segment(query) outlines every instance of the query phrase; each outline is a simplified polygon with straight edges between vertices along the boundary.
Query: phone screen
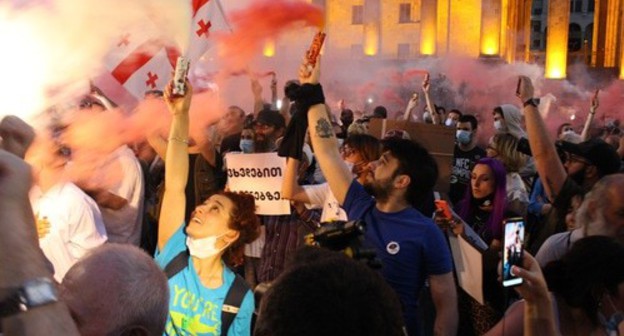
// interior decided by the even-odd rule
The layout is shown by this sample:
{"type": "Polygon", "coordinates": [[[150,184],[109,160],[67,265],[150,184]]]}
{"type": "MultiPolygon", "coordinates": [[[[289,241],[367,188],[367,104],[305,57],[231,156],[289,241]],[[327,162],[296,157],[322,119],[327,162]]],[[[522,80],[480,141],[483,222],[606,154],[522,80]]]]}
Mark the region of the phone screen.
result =
{"type": "Polygon", "coordinates": [[[525,232],[525,224],[523,218],[512,218],[505,221],[504,234],[503,257],[503,286],[506,287],[521,285],[522,279],[511,274],[511,267],[515,265],[520,267],[522,263],[522,257],[525,232]]]}

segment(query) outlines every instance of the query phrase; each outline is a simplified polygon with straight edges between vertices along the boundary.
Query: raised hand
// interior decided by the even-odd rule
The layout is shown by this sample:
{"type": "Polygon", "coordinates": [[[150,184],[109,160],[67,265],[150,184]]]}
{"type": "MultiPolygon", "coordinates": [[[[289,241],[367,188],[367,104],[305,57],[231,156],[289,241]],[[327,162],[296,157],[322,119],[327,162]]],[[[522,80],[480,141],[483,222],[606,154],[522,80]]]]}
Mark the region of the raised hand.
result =
{"type": "Polygon", "coordinates": [[[172,92],[173,84],[171,81],[166,87],[164,93],[164,100],[171,113],[174,115],[180,115],[178,114],[188,113],[190,106],[193,88],[188,81],[189,80],[185,80],[186,90],[185,94],[182,96],[173,95],[172,92]]]}
{"type": "Polygon", "coordinates": [[[28,201],[28,194],[32,184],[31,167],[23,160],[17,156],[7,151],[0,149],[0,203],[9,203],[8,200],[24,201],[28,201]]]}
{"type": "Polygon", "coordinates": [[[5,116],[0,123],[0,136],[2,139],[0,143],[0,148],[5,150],[23,159],[26,153],[26,152],[32,143],[35,137],[35,133],[32,127],[16,116],[5,116]]]}
{"type": "Polygon", "coordinates": [[[309,63],[306,57],[304,57],[303,61],[299,69],[299,80],[302,85],[307,83],[312,84],[318,84],[320,77],[320,70],[321,56],[319,55],[317,60],[315,64],[313,65],[309,63]]]}
{"type": "Polygon", "coordinates": [[[598,96],[599,90],[596,90],[595,93],[592,98],[591,103],[590,111],[591,113],[595,113],[595,112],[599,106],[599,100],[598,96]]]}
{"type": "Polygon", "coordinates": [[[530,99],[534,97],[534,88],[532,82],[530,78],[526,76],[520,76],[520,81],[516,94],[518,98],[520,98],[521,102],[523,103],[530,99]]]}
{"type": "Polygon", "coordinates": [[[531,303],[546,299],[548,298],[548,288],[540,267],[537,261],[528,252],[523,251],[522,267],[512,266],[511,273],[523,279],[522,285],[515,287],[516,291],[527,301],[531,303]]]}
{"type": "Polygon", "coordinates": [[[426,74],[423,81],[422,86],[422,88],[425,93],[429,93],[430,89],[430,78],[429,74],[426,74]]]}

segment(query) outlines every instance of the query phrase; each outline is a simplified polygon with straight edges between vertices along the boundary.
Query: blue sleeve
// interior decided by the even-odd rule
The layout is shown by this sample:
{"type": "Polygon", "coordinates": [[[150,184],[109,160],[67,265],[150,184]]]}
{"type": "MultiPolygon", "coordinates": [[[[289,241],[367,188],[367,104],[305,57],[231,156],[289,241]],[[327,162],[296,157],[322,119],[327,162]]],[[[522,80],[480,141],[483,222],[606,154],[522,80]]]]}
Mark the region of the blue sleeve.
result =
{"type": "Polygon", "coordinates": [[[544,201],[546,198],[543,186],[540,179],[536,179],[529,201],[528,212],[535,215],[541,215],[541,210],[545,202],[544,201]]]}
{"type": "Polygon", "coordinates": [[[249,290],[242,301],[240,309],[228,331],[228,336],[245,335],[251,335],[251,321],[252,317],[255,307],[254,298],[252,294],[251,290],[249,290]]]}
{"type": "Polygon", "coordinates": [[[176,232],[171,236],[161,252],[157,247],[155,257],[156,262],[163,270],[169,262],[182,251],[186,250],[186,240],[187,236],[184,231],[185,227],[184,223],[182,223],[176,232]]]}
{"type": "Polygon", "coordinates": [[[429,275],[439,275],[448,273],[452,271],[452,261],[450,249],[446,240],[441,230],[432,222],[424,238],[425,250],[425,258],[427,273],[429,275]]]}
{"type": "Polygon", "coordinates": [[[372,207],[375,203],[373,197],[368,194],[364,189],[362,185],[354,179],[351,183],[346,195],[344,202],[343,207],[347,214],[349,220],[357,220],[362,219],[366,211],[372,207]]]}

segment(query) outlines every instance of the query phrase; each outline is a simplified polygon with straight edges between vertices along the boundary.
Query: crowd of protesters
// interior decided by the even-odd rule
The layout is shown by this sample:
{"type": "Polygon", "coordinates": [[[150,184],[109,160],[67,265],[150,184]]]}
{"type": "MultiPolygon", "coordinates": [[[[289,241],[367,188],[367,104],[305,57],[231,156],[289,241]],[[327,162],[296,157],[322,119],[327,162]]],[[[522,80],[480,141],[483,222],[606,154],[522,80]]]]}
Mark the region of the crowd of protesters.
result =
{"type": "MultiPolygon", "coordinates": [[[[193,88],[187,81],[185,95],[173,95],[171,87],[147,93],[145,99],[163,99],[172,118],[167,135],[146,134],[143,143],[114,143],[99,152],[90,176],[71,174],[72,162],[80,153],[66,141],[72,127],[51,121],[46,129],[36,132],[19,118],[8,116],[0,124],[0,260],[0,307],[3,333],[7,335],[220,335],[624,335],[624,176],[620,173],[624,156],[624,138],[613,128],[601,128],[593,118],[600,105],[597,96],[587,103],[589,112],[580,135],[571,124],[562,124],[557,134],[550,134],[540,113],[530,78],[521,76],[517,99],[473,114],[433,104],[428,78],[422,84],[427,108],[418,116],[418,95],[411,98],[401,120],[416,119],[456,131],[448,193],[437,189],[439,166],[434,156],[404,129],[392,129],[375,138],[367,127],[373,118],[387,119],[387,110],[380,105],[368,117],[342,103],[335,116],[325,104],[320,63],[301,65],[297,80],[286,82],[282,109],[276,109],[277,81],[271,83],[272,102],[264,104],[259,80],[252,78],[253,111],[247,115],[243,108],[232,105],[217,123],[206,126],[200,138],[190,137],[193,88]],[[290,201],[290,215],[258,215],[252,195],[229,191],[226,172],[228,154],[273,153],[287,159],[280,195],[290,201]],[[362,244],[373,251],[382,267],[373,268],[340,252],[306,247],[306,236],[336,221],[363,221],[362,244]],[[448,237],[466,236],[470,230],[482,241],[484,302],[479,302],[459,285],[448,237]],[[522,217],[526,224],[525,252],[510,272],[524,281],[513,290],[503,287],[500,280],[505,218],[522,217]],[[453,209],[450,217],[433,204],[442,197],[453,209]],[[488,128],[478,123],[492,122],[494,134],[479,134],[488,128]]],[[[77,113],[99,113],[112,107],[107,98],[93,93],[76,105],[77,113]]]]}

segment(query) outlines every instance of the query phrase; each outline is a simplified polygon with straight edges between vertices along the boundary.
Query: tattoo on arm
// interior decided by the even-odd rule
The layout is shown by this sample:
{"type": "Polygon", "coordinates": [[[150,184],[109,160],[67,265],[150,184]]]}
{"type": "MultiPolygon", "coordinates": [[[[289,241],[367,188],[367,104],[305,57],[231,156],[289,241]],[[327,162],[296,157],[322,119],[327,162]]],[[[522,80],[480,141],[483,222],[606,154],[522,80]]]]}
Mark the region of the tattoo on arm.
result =
{"type": "Polygon", "coordinates": [[[321,138],[329,138],[333,136],[334,136],[333,129],[330,123],[326,119],[322,118],[317,121],[317,124],[315,128],[316,130],[317,135],[321,138]]]}

